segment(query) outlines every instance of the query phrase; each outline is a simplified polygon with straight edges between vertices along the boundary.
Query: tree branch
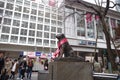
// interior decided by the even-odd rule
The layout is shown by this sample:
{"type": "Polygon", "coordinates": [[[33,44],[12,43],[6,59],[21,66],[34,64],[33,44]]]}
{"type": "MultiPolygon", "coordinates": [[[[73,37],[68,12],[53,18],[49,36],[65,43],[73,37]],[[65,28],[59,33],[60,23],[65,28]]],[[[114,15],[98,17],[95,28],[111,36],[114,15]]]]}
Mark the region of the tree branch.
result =
{"type": "Polygon", "coordinates": [[[107,3],[105,8],[104,15],[103,13],[104,17],[106,16],[109,9],[110,1],[111,0],[107,0],[106,4],[107,3]]]}

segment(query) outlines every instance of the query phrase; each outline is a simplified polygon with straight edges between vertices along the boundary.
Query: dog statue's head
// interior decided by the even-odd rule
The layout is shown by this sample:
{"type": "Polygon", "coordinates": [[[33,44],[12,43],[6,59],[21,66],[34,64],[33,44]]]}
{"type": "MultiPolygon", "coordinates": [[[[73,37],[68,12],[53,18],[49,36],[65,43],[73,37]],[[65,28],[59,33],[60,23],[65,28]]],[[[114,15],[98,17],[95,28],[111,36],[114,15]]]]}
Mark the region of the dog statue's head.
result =
{"type": "Polygon", "coordinates": [[[63,34],[59,34],[55,36],[57,37],[56,38],[59,40],[63,39],[64,37],[65,39],[65,35],[63,34]]]}

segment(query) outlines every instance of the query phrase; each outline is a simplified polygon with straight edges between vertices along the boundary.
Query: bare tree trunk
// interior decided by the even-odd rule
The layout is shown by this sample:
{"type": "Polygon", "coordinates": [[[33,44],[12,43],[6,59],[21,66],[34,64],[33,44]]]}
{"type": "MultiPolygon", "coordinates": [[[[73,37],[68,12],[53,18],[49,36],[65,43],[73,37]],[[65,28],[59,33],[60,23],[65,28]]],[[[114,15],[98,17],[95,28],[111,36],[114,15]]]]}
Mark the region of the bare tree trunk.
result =
{"type": "MultiPolygon", "coordinates": [[[[104,26],[103,31],[105,35],[106,42],[108,55],[108,62],[112,62],[111,63],[112,68],[115,68],[115,63],[113,55],[113,52],[111,47],[111,43],[110,40],[111,42],[111,37],[109,32],[107,28],[109,28],[109,26],[107,26],[106,22],[105,24],[106,20],[105,22],[104,17],[101,17],[101,21],[103,25],[104,26]]],[[[112,73],[111,71],[110,73],[112,73]]]]}

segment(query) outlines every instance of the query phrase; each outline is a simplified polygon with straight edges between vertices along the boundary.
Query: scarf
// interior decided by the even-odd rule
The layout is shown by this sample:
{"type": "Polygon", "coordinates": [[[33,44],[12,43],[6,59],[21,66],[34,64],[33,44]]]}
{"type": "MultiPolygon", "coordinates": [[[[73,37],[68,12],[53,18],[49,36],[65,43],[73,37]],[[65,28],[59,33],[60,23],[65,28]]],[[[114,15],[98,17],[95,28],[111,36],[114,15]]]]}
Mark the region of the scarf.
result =
{"type": "Polygon", "coordinates": [[[60,46],[65,43],[68,42],[66,38],[64,38],[58,42],[58,46],[57,50],[53,53],[53,58],[59,57],[57,56],[60,55],[60,46]]]}

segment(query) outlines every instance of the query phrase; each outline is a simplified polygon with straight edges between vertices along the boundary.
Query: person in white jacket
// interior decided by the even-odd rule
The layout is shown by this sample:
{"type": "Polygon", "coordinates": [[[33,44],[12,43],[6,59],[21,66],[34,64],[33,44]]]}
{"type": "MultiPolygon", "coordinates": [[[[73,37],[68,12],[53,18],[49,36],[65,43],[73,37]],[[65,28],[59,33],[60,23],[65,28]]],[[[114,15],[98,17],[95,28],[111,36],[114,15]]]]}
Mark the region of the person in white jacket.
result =
{"type": "Polygon", "coordinates": [[[15,73],[18,71],[17,68],[18,63],[16,59],[15,59],[11,70],[11,74],[10,79],[14,79],[15,77],[15,73]]]}

